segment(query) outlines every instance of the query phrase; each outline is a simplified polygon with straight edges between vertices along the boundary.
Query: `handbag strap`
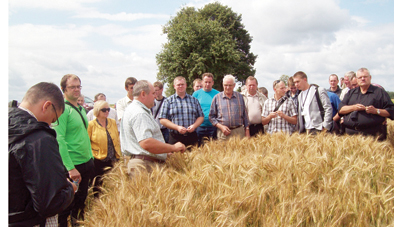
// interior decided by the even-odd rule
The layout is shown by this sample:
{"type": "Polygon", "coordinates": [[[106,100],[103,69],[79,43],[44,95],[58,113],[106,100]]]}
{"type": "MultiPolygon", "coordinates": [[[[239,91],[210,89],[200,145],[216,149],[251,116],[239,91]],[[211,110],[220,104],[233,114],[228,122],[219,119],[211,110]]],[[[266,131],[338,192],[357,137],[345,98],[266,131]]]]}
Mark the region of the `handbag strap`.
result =
{"type": "Polygon", "coordinates": [[[156,113],[154,117],[155,120],[157,116],[163,103],[165,99],[165,98],[164,96],[160,103],[159,107],[157,109],[156,113]]]}
{"type": "Polygon", "coordinates": [[[76,107],[68,101],[67,101],[64,103],[74,108],[79,114],[80,115],[86,129],[87,129],[87,126],[85,121],[81,113],[78,109],[77,107],[76,107]]]}
{"type": "Polygon", "coordinates": [[[276,112],[282,104],[286,101],[287,97],[286,95],[279,103],[278,102],[273,112],[276,112]]]}

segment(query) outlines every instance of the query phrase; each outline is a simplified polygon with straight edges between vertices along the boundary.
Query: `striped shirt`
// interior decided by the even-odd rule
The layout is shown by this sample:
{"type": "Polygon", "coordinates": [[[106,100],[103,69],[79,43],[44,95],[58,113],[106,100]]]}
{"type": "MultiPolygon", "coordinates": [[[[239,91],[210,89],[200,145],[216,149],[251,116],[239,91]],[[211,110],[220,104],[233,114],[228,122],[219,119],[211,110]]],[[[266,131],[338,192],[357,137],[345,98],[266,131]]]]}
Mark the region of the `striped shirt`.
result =
{"type": "MultiPolygon", "coordinates": [[[[163,103],[159,114],[159,118],[162,119],[162,118],[170,120],[174,124],[182,126],[186,128],[195,123],[196,119],[200,117],[204,117],[202,109],[198,100],[187,93],[183,99],[175,93],[175,94],[165,99],[163,103]]],[[[177,132],[174,130],[170,129],[170,132],[177,132]]]]}
{"type": "Polygon", "coordinates": [[[249,124],[249,121],[243,97],[240,93],[234,91],[231,99],[226,96],[223,91],[219,93],[220,94],[215,95],[212,101],[211,107],[209,115],[209,120],[211,121],[212,125],[216,125],[218,123],[222,124],[230,128],[238,127],[244,125],[246,128],[249,124]]]}
{"type": "MultiPolygon", "coordinates": [[[[264,104],[262,115],[262,117],[267,117],[270,113],[274,111],[276,106],[281,100],[285,99],[285,100],[281,106],[279,107],[278,111],[282,111],[285,115],[292,117],[297,115],[297,111],[294,103],[291,98],[289,98],[285,96],[281,97],[278,101],[273,97],[266,100],[264,104]]],[[[268,124],[268,128],[267,132],[271,134],[275,132],[284,131],[282,132],[287,132],[291,134],[295,131],[295,127],[296,125],[291,124],[283,118],[279,117],[272,118],[268,124]]]]}

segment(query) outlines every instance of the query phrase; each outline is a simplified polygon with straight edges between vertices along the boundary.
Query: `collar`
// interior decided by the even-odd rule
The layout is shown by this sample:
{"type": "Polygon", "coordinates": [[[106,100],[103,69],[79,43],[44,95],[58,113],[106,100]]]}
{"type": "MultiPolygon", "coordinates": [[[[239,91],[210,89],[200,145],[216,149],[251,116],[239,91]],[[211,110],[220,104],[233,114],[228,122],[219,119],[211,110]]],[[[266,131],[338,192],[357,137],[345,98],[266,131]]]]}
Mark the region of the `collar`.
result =
{"type": "Polygon", "coordinates": [[[279,101],[289,98],[285,95],[283,96],[278,100],[275,99],[275,96],[273,96],[270,98],[276,102],[280,102],[279,101]]]}
{"type": "MultiPolygon", "coordinates": [[[[222,94],[222,98],[226,98],[231,99],[229,98],[228,97],[224,92],[223,90],[222,94]]],[[[236,91],[233,91],[231,98],[235,97],[236,99],[235,92],[236,91]]]]}
{"type": "Polygon", "coordinates": [[[258,97],[259,96],[257,91],[255,95],[251,95],[247,90],[246,92],[247,96],[250,97],[258,97]]]}
{"type": "Polygon", "coordinates": [[[17,107],[27,112],[32,116],[38,121],[37,117],[35,116],[33,112],[29,111],[31,110],[25,108],[21,106],[17,107]]]}
{"type": "MultiPolygon", "coordinates": [[[[182,99],[179,95],[175,92],[176,93],[174,94],[176,99],[178,97],[182,99]]],[[[186,93],[183,99],[187,98],[187,97],[190,95],[186,93]]],[[[201,89],[200,88],[200,90],[201,90],[201,89]]]]}
{"type": "Polygon", "coordinates": [[[133,105],[137,105],[144,109],[144,110],[150,114],[151,114],[151,110],[146,107],[143,103],[137,100],[133,100],[133,105]]]}
{"type": "MultiPolygon", "coordinates": [[[[373,93],[376,89],[377,87],[371,84],[370,85],[368,88],[366,93],[365,94],[369,93],[373,93]]],[[[361,93],[362,95],[361,88],[359,87],[357,87],[354,93],[361,93]]]]}

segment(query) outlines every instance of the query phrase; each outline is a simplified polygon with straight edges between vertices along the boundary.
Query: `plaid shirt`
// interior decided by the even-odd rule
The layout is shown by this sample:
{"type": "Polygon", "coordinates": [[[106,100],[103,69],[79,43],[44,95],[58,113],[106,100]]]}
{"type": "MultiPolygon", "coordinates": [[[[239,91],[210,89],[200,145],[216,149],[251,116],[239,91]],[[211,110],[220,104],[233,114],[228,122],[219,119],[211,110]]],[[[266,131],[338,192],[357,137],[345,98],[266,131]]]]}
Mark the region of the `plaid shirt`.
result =
{"type": "Polygon", "coordinates": [[[222,91],[213,98],[209,115],[209,119],[214,126],[219,123],[231,128],[236,127],[243,125],[246,127],[249,125],[249,121],[248,116],[243,98],[241,94],[235,91],[234,91],[232,96],[230,100],[222,91]]]}
{"type": "MultiPolygon", "coordinates": [[[[159,119],[164,118],[169,120],[173,123],[182,126],[186,128],[195,123],[196,119],[200,117],[204,117],[202,109],[197,99],[188,94],[182,99],[176,93],[165,99],[162,105],[159,115],[159,119]]],[[[170,132],[174,132],[174,130],[170,129],[170,132]]]]}
{"type": "MultiPolygon", "coordinates": [[[[274,97],[270,98],[265,101],[263,109],[262,114],[263,117],[267,117],[270,113],[274,111],[276,106],[281,100],[285,99],[285,100],[281,106],[279,107],[278,111],[282,111],[285,115],[292,117],[297,115],[297,111],[294,103],[291,98],[289,98],[285,96],[281,97],[277,102],[274,97]]],[[[295,127],[296,125],[291,124],[285,120],[285,119],[278,116],[272,119],[271,120],[268,124],[268,130],[267,132],[271,134],[275,132],[283,131],[292,134],[293,131],[295,131],[295,127]]]]}

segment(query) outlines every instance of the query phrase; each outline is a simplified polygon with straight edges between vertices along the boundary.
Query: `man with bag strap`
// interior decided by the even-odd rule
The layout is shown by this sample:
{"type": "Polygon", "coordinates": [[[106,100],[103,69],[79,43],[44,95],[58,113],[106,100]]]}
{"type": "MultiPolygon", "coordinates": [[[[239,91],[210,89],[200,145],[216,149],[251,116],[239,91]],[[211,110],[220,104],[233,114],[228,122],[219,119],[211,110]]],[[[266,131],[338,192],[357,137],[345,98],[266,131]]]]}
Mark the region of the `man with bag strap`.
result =
{"type": "Polygon", "coordinates": [[[152,114],[154,117],[159,126],[165,141],[167,144],[169,141],[169,130],[165,126],[160,123],[160,119],[158,117],[160,111],[163,103],[166,98],[162,95],[163,89],[163,83],[159,82],[161,81],[157,81],[153,83],[153,86],[155,91],[156,97],[154,101],[154,105],[151,109],[152,114]]]}
{"type": "Polygon", "coordinates": [[[307,76],[304,72],[300,71],[294,74],[293,78],[295,85],[301,92],[298,97],[298,129],[300,133],[306,132],[311,134],[315,134],[324,130],[330,131],[332,127],[333,122],[332,117],[332,107],[329,98],[325,89],[308,83],[307,76]]]}
{"type": "Polygon", "coordinates": [[[78,218],[83,220],[85,201],[87,195],[89,182],[94,174],[94,166],[91,145],[87,130],[88,122],[85,110],[80,106],[78,105],[77,100],[80,95],[82,86],[80,78],[73,74],[66,74],[61,80],[61,90],[63,91],[65,100],[65,109],[63,113],[59,118],[59,125],[54,128],[56,132],[59,145],[59,149],[62,160],[68,172],[68,177],[74,182],[79,182],[79,189],[75,195],[74,199],[70,206],[63,212],[59,214],[59,226],[67,226],[67,218],[71,213],[71,222],[73,226],[78,218]]]}
{"type": "Polygon", "coordinates": [[[280,80],[276,80],[273,84],[274,93],[274,97],[270,98],[264,102],[264,105],[262,115],[262,124],[267,125],[268,123],[268,128],[267,132],[270,134],[282,131],[291,134],[295,131],[295,126],[297,123],[297,114],[296,107],[292,99],[286,96],[286,86],[284,82],[280,80]]]}

